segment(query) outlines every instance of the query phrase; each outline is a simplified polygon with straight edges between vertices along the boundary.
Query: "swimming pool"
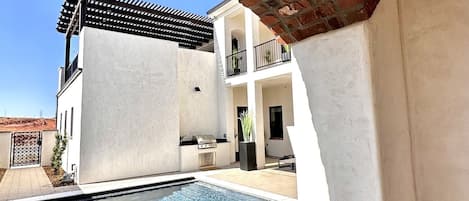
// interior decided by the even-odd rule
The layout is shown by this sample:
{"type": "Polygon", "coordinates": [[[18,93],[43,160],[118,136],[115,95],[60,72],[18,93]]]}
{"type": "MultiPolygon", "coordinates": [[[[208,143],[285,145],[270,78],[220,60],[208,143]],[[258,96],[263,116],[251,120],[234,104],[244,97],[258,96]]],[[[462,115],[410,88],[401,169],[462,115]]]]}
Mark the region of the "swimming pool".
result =
{"type": "Polygon", "coordinates": [[[88,195],[81,195],[67,198],[55,199],[56,200],[66,200],[89,201],[169,201],[266,201],[262,199],[237,192],[224,188],[198,181],[194,179],[186,179],[181,181],[174,181],[137,187],[116,190],[88,195]]]}

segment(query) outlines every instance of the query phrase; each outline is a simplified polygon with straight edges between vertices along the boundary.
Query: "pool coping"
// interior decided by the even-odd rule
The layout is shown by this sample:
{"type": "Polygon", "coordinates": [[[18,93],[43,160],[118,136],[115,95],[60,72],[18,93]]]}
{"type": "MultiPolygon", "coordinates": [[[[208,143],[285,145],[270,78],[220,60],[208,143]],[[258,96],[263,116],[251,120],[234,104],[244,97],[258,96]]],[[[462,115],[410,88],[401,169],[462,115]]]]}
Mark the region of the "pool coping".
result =
{"type": "Polygon", "coordinates": [[[194,177],[199,181],[214,185],[220,187],[228,189],[237,192],[256,197],[267,200],[282,201],[294,201],[297,199],[295,199],[281,195],[249,187],[238,184],[228,182],[205,176],[196,177],[198,176],[194,177]]]}
{"type": "Polygon", "coordinates": [[[141,186],[150,185],[176,180],[184,179],[193,177],[198,181],[204,182],[210,184],[248,195],[268,200],[279,201],[292,201],[296,199],[261,190],[216,179],[208,177],[209,176],[224,171],[222,170],[214,170],[216,171],[204,172],[182,173],[173,175],[153,176],[138,178],[107,182],[91,184],[79,185],[80,190],[57,193],[26,198],[15,200],[16,201],[30,201],[45,200],[58,199],[68,197],[99,193],[121,189],[130,188],[141,186]]]}

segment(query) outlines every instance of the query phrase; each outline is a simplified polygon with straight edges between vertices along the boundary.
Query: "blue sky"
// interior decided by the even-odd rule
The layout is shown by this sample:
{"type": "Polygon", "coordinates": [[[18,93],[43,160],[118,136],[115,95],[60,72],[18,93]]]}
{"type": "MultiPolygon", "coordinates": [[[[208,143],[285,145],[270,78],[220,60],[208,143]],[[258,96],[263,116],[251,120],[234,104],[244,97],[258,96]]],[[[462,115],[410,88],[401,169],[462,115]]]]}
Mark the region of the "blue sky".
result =
{"type": "MultiPolygon", "coordinates": [[[[0,116],[19,117],[38,117],[42,111],[44,117],[55,117],[57,82],[57,68],[63,65],[64,61],[64,36],[55,30],[57,21],[63,0],[51,0],[39,1],[35,0],[27,1],[3,1],[0,7],[0,116]]],[[[211,8],[222,0],[147,0],[147,1],[174,8],[184,10],[203,15],[211,8]]]]}

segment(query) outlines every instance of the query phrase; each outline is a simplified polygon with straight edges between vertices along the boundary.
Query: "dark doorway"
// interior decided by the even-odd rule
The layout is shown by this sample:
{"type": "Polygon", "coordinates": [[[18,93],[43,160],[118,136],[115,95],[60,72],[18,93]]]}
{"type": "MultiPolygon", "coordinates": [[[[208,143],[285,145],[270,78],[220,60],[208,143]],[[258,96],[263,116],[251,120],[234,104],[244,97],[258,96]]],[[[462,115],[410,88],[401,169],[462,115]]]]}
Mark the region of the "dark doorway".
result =
{"type": "MultiPolygon", "coordinates": [[[[244,140],[242,132],[242,128],[240,119],[239,119],[242,113],[246,111],[248,111],[248,107],[237,107],[237,128],[238,134],[237,132],[238,140],[237,144],[238,142],[238,148],[239,146],[240,148],[240,142],[242,142],[244,140]]],[[[236,151],[236,161],[239,161],[239,148],[236,151]]]]}
{"type": "Polygon", "coordinates": [[[283,140],[283,126],[282,107],[280,106],[276,106],[274,107],[270,107],[270,132],[271,134],[270,139],[274,139],[283,140]]]}

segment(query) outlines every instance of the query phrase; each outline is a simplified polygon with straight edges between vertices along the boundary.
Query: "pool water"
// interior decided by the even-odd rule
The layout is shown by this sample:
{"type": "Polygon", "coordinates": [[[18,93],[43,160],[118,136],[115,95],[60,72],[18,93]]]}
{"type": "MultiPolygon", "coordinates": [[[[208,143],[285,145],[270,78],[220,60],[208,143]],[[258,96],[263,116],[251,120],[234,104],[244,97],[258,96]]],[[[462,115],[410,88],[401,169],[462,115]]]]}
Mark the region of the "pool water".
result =
{"type": "Polygon", "coordinates": [[[159,189],[146,191],[130,194],[113,197],[109,197],[102,199],[97,200],[116,201],[265,201],[262,199],[236,192],[230,190],[205,183],[201,182],[195,182],[193,183],[159,189]]]}

